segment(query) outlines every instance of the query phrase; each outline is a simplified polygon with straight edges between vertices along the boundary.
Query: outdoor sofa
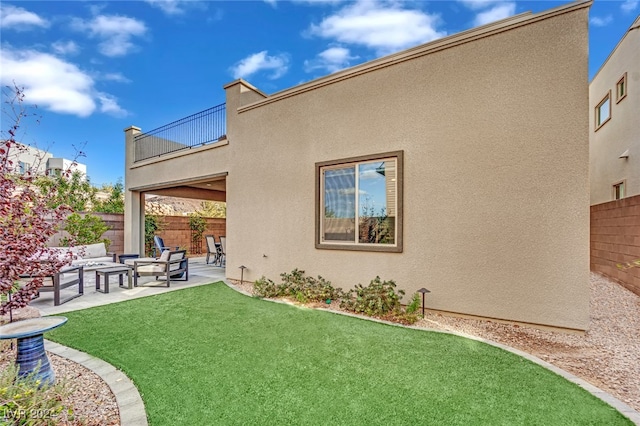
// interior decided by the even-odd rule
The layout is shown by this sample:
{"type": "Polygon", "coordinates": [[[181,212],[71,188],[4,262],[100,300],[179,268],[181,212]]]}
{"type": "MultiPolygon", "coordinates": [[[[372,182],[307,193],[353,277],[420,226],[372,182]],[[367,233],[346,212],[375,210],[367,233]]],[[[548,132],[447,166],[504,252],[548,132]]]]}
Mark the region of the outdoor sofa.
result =
{"type": "Polygon", "coordinates": [[[73,253],[73,258],[71,266],[85,266],[89,264],[107,262],[116,262],[116,253],[112,252],[107,252],[105,244],[101,242],[99,243],[84,245],[79,245],[72,247],[50,247],[54,250],[59,252],[62,257],[69,251],[73,253]]]}

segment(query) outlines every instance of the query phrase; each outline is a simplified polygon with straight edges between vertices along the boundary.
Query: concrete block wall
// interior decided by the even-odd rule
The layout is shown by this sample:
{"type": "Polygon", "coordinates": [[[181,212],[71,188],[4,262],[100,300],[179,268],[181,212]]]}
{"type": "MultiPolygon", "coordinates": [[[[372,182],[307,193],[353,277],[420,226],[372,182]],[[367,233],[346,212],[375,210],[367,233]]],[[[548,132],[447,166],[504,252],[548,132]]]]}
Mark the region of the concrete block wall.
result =
{"type": "Polygon", "coordinates": [[[111,241],[108,249],[110,252],[114,252],[120,254],[124,252],[124,218],[123,214],[92,213],[102,218],[106,225],[110,228],[103,236],[111,241]]]}
{"type": "Polygon", "coordinates": [[[616,281],[636,294],[640,295],[640,267],[627,267],[629,263],[640,260],[640,195],[591,206],[590,253],[590,266],[592,271],[600,273],[616,281]]]}
{"type": "MultiPolygon", "coordinates": [[[[191,231],[189,227],[189,218],[184,216],[162,216],[162,230],[157,233],[164,239],[166,245],[177,246],[187,249],[190,256],[206,253],[206,243],[204,240],[204,236],[213,234],[218,242],[220,236],[226,236],[226,219],[216,218],[204,218],[207,224],[202,240],[200,253],[191,253],[191,231]]],[[[120,254],[124,253],[124,214],[90,213],[92,214],[101,217],[110,228],[103,236],[111,241],[108,251],[120,254]]],[[[50,239],[48,246],[57,246],[64,233],[59,233],[50,239]]]]}
{"type": "Polygon", "coordinates": [[[207,224],[202,238],[199,253],[191,253],[191,231],[189,227],[189,218],[185,216],[163,216],[161,220],[162,228],[157,234],[162,237],[166,245],[171,246],[177,246],[187,249],[189,255],[194,255],[206,253],[206,244],[204,236],[213,234],[218,242],[220,236],[226,236],[226,219],[214,218],[204,218],[207,224]]]}
{"type": "MultiPolygon", "coordinates": [[[[108,248],[108,252],[114,252],[120,254],[124,251],[124,214],[112,214],[91,212],[91,214],[102,218],[106,225],[110,228],[102,237],[109,239],[111,242],[108,248]]],[[[48,246],[60,246],[62,242],[60,242],[63,237],[69,235],[65,232],[61,231],[52,236],[47,243],[48,246]]],[[[87,213],[79,213],[84,216],[87,213]]]]}

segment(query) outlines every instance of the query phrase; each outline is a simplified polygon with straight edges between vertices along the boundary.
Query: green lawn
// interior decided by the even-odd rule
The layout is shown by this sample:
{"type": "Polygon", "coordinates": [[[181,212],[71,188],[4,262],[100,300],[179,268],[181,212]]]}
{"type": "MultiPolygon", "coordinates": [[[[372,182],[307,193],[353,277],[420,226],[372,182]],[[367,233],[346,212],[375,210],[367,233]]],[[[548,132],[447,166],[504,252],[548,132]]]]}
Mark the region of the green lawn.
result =
{"type": "Polygon", "coordinates": [[[151,425],[307,424],[384,425],[402,424],[485,425],[614,425],[631,423],[614,409],[580,388],[549,371],[513,354],[486,344],[452,335],[401,328],[319,311],[268,302],[244,296],[219,283],[63,314],[70,319],[66,325],[47,334],[47,338],[102,358],[125,372],[135,383],[142,395],[151,425]]]}

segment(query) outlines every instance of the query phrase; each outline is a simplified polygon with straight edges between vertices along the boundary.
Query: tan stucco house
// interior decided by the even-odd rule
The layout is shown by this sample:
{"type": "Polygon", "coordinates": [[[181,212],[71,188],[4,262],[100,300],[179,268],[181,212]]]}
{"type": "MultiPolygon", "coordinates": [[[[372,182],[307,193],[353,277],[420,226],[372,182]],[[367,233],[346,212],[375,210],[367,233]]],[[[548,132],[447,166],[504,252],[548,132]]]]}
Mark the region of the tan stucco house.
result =
{"type": "Polygon", "coordinates": [[[590,121],[589,127],[591,192],[591,204],[593,205],[640,194],[640,121],[638,117],[640,113],[640,17],[639,15],[589,84],[590,121]]]}
{"type": "Polygon", "coordinates": [[[187,144],[160,130],[145,135],[136,126],[126,129],[126,174],[125,251],[141,252],[143,243],[144,193],[170,194],[227,201],[227,278],[240,279],[241,265],[247,266],[243,279],[276,278],[297,267],[312,275],[319,274],[345,290],[375,278],[392,279],[410,295],[423,286],[429,289],[427,308],[445,312],[576,330],[587,329],[589,316],[588,51],[588,13],[591,2],[583,0],[537,14],[523,14],[406,50],[270,95],[239,79],[224,86],[226,93],[224,136],[213,135],[201,144],[187,144]]]}

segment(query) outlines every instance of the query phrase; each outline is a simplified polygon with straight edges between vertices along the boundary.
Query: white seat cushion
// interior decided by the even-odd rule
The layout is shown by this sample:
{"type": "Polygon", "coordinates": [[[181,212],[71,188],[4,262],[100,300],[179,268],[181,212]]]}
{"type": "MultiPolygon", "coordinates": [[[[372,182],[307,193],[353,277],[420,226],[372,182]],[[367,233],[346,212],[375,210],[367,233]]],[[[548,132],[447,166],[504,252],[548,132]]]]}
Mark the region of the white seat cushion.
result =
{"type": "Polygon", "coordinates": [[[165,272],[165,265],[140,265],[142,266],[138,266],[137,270],[139,273],[143,273],[154,274],[152,273],[164,274],[165,272]]]}
{"type": "Polygon", "coordinates": [[[97,243],[95,244],[90,244],[85,246],[81,246],[85,250],[81,253],[83,258],[95,258],[107,256],[106,248],[104,243],[97,243]]]}

